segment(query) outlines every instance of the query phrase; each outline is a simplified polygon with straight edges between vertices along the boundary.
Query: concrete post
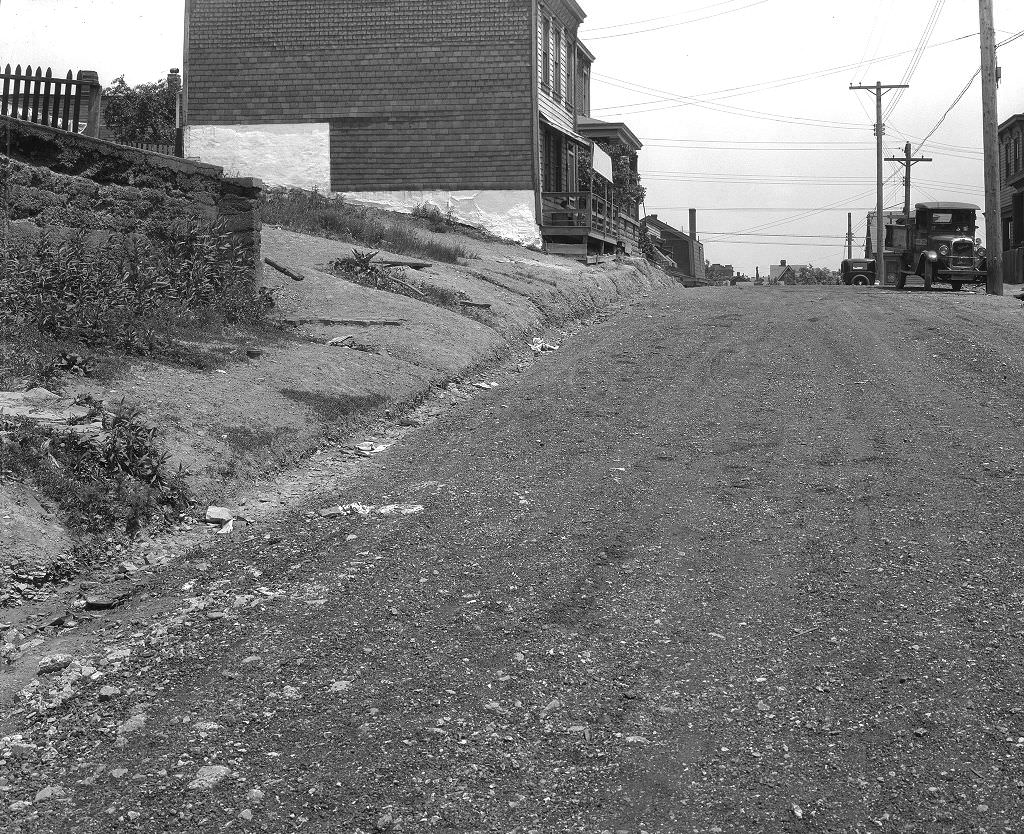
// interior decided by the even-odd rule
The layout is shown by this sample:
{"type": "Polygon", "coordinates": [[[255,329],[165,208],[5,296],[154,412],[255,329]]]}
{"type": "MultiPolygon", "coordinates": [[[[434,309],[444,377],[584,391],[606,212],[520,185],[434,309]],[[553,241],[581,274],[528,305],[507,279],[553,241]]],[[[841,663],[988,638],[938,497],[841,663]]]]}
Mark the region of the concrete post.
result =
{"type": "Polygon", "coordinates": [[[78,71],[77,80],[88,84],[86,126],[84,135],[96,138],[100,136],[101,118],[102,87],[100,83],[98,73],[94,71],[78,71]]]}

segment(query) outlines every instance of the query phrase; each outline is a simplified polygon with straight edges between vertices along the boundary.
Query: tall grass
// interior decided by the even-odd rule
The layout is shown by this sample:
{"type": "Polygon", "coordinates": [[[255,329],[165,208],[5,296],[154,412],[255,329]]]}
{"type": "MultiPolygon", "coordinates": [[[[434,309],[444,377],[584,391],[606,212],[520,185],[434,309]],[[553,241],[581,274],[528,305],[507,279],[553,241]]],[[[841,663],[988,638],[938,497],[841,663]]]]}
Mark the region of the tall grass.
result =
{"type": "Polygon", "coordinates": [[[435,240],[421,234],[414,221],[391,215],[377,209],[346,203],[342,197],[328,197],[319,193],[294,189],[269,189],[264,194],[262,216],[265,223],[312,235],[331,238],[401,254],[420,256],[431,260],[452,263],[472,257],[472,253],[457,243],[435,240]]]}

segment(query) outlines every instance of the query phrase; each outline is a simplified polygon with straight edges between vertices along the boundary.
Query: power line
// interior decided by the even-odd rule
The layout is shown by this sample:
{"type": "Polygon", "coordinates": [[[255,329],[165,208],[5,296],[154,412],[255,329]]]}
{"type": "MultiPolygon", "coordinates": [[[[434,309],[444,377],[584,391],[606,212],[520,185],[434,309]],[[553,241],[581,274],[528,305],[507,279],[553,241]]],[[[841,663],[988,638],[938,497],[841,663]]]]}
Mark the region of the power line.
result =
{"type": "MultiPolygon", "coordinates": [[[[979,67],[977,70],[970,78],[965,86],[956,97],[953,102],[947,109],[932,128],[920,142],[914,152],[920,152],[929,139],[935,134],[959,103],[966,95],[975,81],[981,74],[983,68],[979,67]]],[[[996,44],[997,48],[1007,45],[1019,39],[1024,36],[1024,30],[1021,30],[1002,41],[996,44]]]]}
{"type": "Polygon", "coordinates": [[[772,0],[755,0],[747,5],[684,21],[662,25],[645,29],[589,37],[588,40],[592,41],[633,36],[643,34],[681,27],[735,13],[766,4],[772,0]]]}
{"type": "MultiPolygon", "coordinates": [[[[918,68],[943,11],[946,0],[937,0],[909,64],[900,83],[908,86],[918,68]]],[[[883,116],[883,121],[887,120],[895,110],[905,93],[905,89],[899,89],[890,102],[883,116]]]]}
{"type": "MultiPolygon", "coordinates": [[[[740,96],[764,89],[772,89],[822,78],[841,73],[859,65],[847,64],[836,67],[824,68],[814,71],[735,87],[695,94],[688,98],[699,99],[716,96],[720,99],[740,96]]],[[[635,84],[627,80],[595,73],[592,77],[598,82],[616,86],[609,82],[617,82],[634,85],[641,90],[631,90],[627,87],[619,87],[634,92],[642,92],[663,97],[653,101],[595,108],[594,112],[623,112],[626,108],[641,107],[658,102],[677,102],[684,97],[679,94],[635,84]]],[[[934,49],[978,36],[978,33],[971,33],[928,46],[928,49],[934,49]]],[[[877,58],[874,62],[884,62],[913,53],[912,48],[877,58]]],[[[684,102],[637,112],[648,112],[688,105],[684,102]]]]}
{"type": "Polygon", "coordinates": [[[613,29],[628,28],[634,26],[671,19],[679,16],[683,14],[691,14],[709,9],[716,8],[736,2],[738,0],[723,0],[709,5],[692,9],[687,12],[678,13],[651,18],[592,28],[584,26],[581,30],[581,34],[589,35],[592,32],[603,31],[613,29]]]}

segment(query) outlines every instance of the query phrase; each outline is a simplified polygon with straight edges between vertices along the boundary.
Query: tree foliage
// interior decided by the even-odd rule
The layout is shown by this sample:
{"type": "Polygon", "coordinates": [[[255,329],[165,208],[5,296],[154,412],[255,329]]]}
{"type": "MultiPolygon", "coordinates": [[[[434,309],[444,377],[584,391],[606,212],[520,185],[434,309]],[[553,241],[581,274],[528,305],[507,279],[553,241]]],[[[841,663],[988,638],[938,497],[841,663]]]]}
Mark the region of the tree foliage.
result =
{"type": "Polygon", "coordinates": [[[104,116],[106,127],[112,131],[119,142],[131,143],[173,144],[175,138],[175,118],[177,89],[169,86],[166,80],[138,85],[134,87],[129,86],[122,75],[104,90],[105,107],[104,116]]]}
{"type": "Polygon", "coordinates": [[[796,283],[804,285],[821,284],[827,285],[834,284],[838,284],[840,280],[839,274],[834,271],[824,268],[817,268],[812,266],[802,267],[796,271],[796,283]]]}
{"type": "Polygon", "coordinates": [[[611,158],[613,163],[613,183],[619,203],[638,206],[645,201],[646,189],[641,183],[641,178],[638,172],[634,171],[632,165],[633,151],[624,144],[601,141],[597,143],[611,158]]]}

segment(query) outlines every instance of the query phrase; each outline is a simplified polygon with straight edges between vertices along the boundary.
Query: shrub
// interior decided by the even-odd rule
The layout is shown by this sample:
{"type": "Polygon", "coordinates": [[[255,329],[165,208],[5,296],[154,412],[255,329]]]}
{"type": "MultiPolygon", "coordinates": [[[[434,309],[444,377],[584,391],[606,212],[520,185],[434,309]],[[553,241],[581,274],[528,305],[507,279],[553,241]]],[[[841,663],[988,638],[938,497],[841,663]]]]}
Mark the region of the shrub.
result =
{"type": "Polygon", "coordinates": [[[421,234],[414,223],[402,217],[390,215],[377,209],[349,204],[341,197],[330,197],[314,192],[297,189],[270,189],[264,192],[262,214],[264,222],[307,234],[337,239],[373,248],[385,249],[396,253],[419,256],[436,261],[451,263],[472,257],[470,252],[458,244],[433,240],[421,234]]]}
{"type": "Polygon", "coordinates": [[[151,352],[160,341],[158,323],[192,324],[214,320],[230,324],[252,324],[262,319],[273,301],[256,283],[256,270],[250,253],[234,244],[232,239],[195,220],[184,220],[169,227],[151,226],[144,234],[114,235],[98,246],[89,246],[84,232],[59,241],[45,231],[34,245],[18,251],[0,240],[0,327],[30,327],[53,339],[121,349],[131,352],[151,352]]]}

